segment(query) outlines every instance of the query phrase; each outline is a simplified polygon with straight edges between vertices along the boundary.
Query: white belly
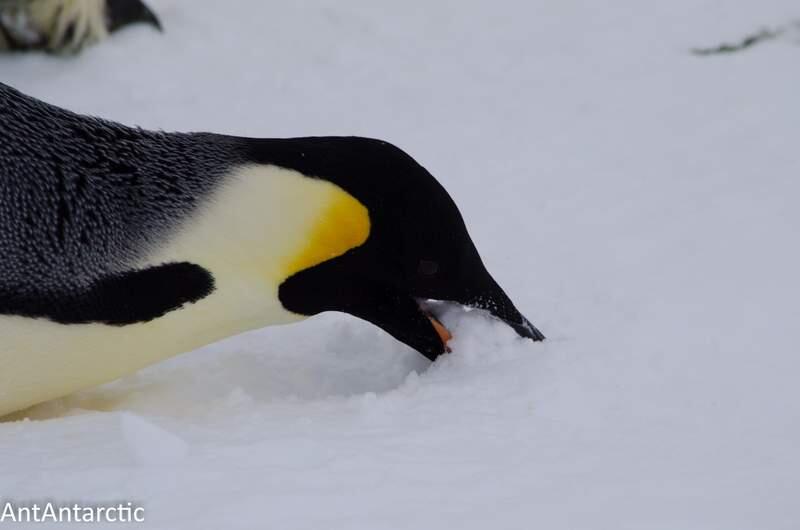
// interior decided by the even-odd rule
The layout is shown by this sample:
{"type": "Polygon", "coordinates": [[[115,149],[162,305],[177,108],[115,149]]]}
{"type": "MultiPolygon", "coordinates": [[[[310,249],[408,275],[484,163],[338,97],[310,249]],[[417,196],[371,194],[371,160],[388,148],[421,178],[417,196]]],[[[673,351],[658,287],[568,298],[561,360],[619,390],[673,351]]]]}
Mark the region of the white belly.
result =
{"type": "Polygon", "coordinates": [[[117,327],[100,324],[61,325],[45,320],[0,315],[0,415],[110,381],[164,359],[250,329],[298,320],[303,317],[284,310],[277,297],[278,286],[287,275],[287,269],[306,249],[308,239],[335,198],[341,199],[342,191],[328,182],[307,178],[293,171],[267,166],[249,166],[238,171],[201,212],[143,262],[141,266],[179,261],[196,263],[213,273],[216,289],[210,296],[150,322],[117,327]]]}
{"type": "Polygon", "coordinates": [[[258,296],[251,285],[234,286],[226,285],[207,298],[151,322],[120,327],[98,324],[60,325],[49,321],[0,316],[0,416],[54,398],[110,381],[162,360],[243,331],[299,318],[270,303],[275,295],[258,300],[249,300],[249,310],[261,303],[261,312],[246,318],[239,304],[247,304],[243,296],[258,296]]]}

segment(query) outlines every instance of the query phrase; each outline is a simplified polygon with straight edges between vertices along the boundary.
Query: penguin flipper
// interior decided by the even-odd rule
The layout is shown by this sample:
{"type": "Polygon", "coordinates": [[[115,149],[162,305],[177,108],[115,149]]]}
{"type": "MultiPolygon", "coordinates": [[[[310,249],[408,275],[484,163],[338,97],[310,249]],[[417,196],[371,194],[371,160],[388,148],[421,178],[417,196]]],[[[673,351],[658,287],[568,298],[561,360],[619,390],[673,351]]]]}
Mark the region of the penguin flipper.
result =
{"type": "Polygon", "coordinates": [[[62,293],[38,297],[4,296],[0,293],[0,314],[11,314],[25,317],[44,318],[63,324],[101,323],[109,325],[122,326],[150,321],[204,298],[214,291],[214,279],[210,272],[198,265],[186,262],[176,262],[111,274],[100,279],[84,292],[74,293],[62,293]]]}

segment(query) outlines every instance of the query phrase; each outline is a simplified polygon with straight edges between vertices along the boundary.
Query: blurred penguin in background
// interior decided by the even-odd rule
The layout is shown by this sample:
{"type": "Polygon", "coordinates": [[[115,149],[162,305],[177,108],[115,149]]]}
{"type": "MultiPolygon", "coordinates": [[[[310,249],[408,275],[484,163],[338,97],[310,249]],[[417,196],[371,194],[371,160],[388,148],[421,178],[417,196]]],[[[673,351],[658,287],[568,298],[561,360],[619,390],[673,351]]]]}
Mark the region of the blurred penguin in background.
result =
{"type": "Polygon", "coordinates": [[[116,31],[130,24],[141,23],[152,25],[160,31],[162,29],[159,19],[141,0],[0,0],[0,52],[34,50],[43,50],[54,53],[65,54],[73,54],[92,44],[100,42],[116,31]]]}

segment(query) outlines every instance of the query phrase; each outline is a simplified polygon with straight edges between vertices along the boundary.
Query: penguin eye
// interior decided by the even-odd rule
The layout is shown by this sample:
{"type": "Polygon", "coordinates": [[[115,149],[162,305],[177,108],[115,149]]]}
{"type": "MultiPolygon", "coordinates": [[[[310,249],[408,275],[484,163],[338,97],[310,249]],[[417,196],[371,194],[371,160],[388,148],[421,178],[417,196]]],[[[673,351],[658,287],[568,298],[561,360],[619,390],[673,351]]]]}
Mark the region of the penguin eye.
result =
{"type": "Polygon", "coordinates": [[[418,274],[425,276],[431,276],[435,275],[438,271],[440,265],[435,261],[422,259],[418,265],[418,274]]]}

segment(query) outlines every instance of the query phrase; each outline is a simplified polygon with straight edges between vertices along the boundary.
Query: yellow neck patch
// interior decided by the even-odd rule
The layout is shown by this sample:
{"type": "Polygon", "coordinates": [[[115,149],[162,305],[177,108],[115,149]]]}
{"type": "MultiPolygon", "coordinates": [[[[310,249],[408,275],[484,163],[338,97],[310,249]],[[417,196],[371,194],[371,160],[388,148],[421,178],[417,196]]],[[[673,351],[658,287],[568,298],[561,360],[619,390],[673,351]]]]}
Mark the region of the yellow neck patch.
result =
{"type": "Polygon", "coordinates": [[[284,270],[286,278],[296,273],[342,255],[349,250],[363,244],[368,238],[370,231],[370,222],[368,210],[363,204],[337,186],[332,186],[331,195],[328,203],[313,223],[306,242],[295,256],[286,263],[284,270]]]}

